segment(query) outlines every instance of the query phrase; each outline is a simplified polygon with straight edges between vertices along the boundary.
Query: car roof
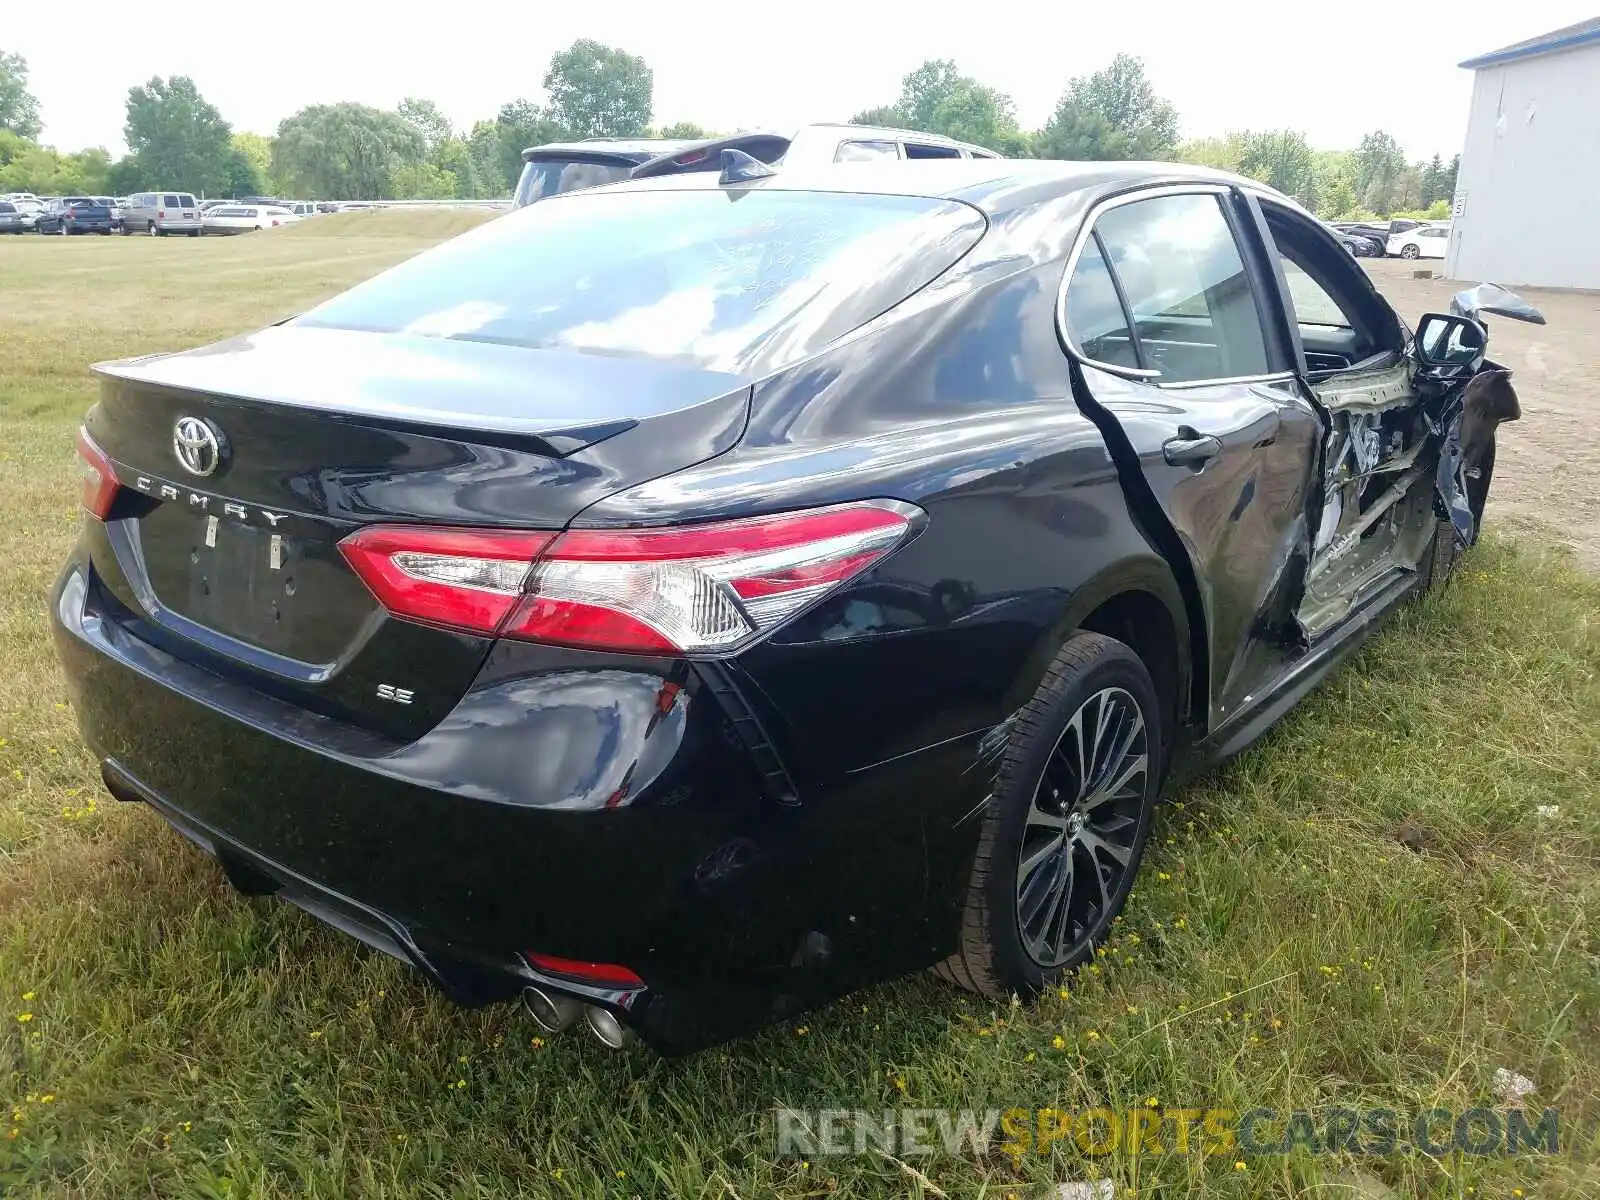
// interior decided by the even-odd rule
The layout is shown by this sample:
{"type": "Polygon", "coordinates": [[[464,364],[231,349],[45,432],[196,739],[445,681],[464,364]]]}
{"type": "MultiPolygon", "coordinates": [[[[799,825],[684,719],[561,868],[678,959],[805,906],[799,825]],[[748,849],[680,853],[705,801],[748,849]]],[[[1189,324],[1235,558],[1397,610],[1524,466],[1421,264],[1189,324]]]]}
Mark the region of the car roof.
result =
{"type": "MultiPolygon", "coordinates": [[[[1172,183],[1225,184],[1251,188],[1299,210],[1295,202],[1257,181],[1212,168],[1166,162],[985,159],[937,159],[915,162],[869,162],[776,169],[772,175],[735,186],[784,190],[915,196],[961,201],[992,216],[1075,193],[1109,194],[1135,187],[1172,183]]],[[[692,172],[624,182],[567,193],[550,199],[564,199],[623,191],[716,190],[721,186],[715,172],[692,172]]]]}

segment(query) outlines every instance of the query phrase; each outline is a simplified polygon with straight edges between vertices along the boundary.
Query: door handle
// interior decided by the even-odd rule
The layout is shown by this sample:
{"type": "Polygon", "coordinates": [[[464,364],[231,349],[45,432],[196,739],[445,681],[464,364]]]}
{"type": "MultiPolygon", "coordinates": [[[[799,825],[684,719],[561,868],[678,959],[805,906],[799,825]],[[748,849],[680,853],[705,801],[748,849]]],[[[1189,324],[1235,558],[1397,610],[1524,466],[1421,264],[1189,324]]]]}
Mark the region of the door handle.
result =
{"type": "Polygon", "coordinates": [[[1162,447],[1165,460],[1170,465],[1187,465],[1197,469],[1222,451],[1222,443],[1216,436],[1200,435],[1191,429],[1183,429],[1179,435],[1164,442],[1162,447]]]}

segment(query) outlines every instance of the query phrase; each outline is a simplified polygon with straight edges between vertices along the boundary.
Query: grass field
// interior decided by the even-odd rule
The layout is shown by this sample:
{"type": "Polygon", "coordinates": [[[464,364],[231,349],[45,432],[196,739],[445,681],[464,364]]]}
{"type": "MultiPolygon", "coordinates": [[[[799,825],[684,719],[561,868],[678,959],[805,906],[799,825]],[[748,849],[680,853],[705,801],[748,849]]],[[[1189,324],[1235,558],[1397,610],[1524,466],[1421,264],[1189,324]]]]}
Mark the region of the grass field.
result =
{"type": "Polygon", "coordinates": [[[746,1041],[677,1062],[605,1051],[584,1034],[544,1040],[516,1009],[454,1010],[411,973],[278,902],[237,897],[210,864],[146,810],[109,802],[77,737],[47,635],[43,599],[78,524],[71,435],[93,394],[84,366],[99,358],[200,343],[281,317],[456,230],[460,215],[428,213],[321,218],[289,233],[222,239],[17,239],[0,242],[0,970],[0,1069],[10,1124],[0,1125],[0,1193],[9,1197],[260,1196],[1040,1197],[1056,1181],[1111,1177],[1120,1196],[1531,1196],[1600,1195],[1593,1128],[1600,1100],[1600,583],[1538,544],[1490,538],[1442,598],[1406,611],[1263,744],[1163,810],[1134,900],[1106,954],[1034,1010],[989,1006],[921,977],[878,988],[746,1041]],[[1503,1066],[1535,1080],[1530,1106],[1561,1111],[1564,1149],[1553,1157],[1123,1154],[1087,1160],[1065,1143],[1054,1154],[772,1159],[773,1106],[849,1108],[1388,1106],[1402,1113],[1494,1103],[1493,1072],[1503,1066]]]}

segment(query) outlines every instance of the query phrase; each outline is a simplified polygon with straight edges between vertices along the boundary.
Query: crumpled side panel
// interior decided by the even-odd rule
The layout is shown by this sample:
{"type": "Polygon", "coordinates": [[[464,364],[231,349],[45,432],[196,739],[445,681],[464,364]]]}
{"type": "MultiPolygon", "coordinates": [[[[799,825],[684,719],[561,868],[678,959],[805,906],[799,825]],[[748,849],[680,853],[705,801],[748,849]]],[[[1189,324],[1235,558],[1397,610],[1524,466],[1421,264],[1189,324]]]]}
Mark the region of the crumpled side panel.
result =
{"type": "Polygon", "coordinates": [[[1449,402],[1437,421],[1429,420],[1433,432],[1440,440],[1440,453],[1436,476],[1436,492],[1444,513],[1449,517],[1459,544],[1466,548],[1474,544],[1478,535],[1477,520],[1469,502],[1465,474],[1480,463],[1500,423],[1521,418],[1520,404],[1510,381],[1511,371],[1488,362],[1462,389],[1458,397],[1449,402]]]}

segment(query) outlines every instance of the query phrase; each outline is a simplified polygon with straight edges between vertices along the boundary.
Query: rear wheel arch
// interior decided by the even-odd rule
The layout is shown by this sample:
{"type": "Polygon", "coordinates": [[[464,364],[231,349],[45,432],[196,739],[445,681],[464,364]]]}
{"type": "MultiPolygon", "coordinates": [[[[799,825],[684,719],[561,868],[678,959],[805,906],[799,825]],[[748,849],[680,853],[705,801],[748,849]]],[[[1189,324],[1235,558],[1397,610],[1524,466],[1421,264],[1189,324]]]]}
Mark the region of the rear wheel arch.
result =
{"type": "Polygon", "coordinates": [[[1204,630],[1193,630],[1179,586],[1166,562],[1153,556],[1113,563],[1074,590],[1051,630],[1041,639],[1019,680],[1013,706],[1026,704],[1058,650],[1076,631],[1096,632],[1124,643],[1141,659],[1156,686],[1163,710],[1163,760],[1168,763],[1179,730],[1193,722],[1195,713],[1205,713],[1203,702],[1196,708],[1196,687],[1204,688],[1204,630]]]}

